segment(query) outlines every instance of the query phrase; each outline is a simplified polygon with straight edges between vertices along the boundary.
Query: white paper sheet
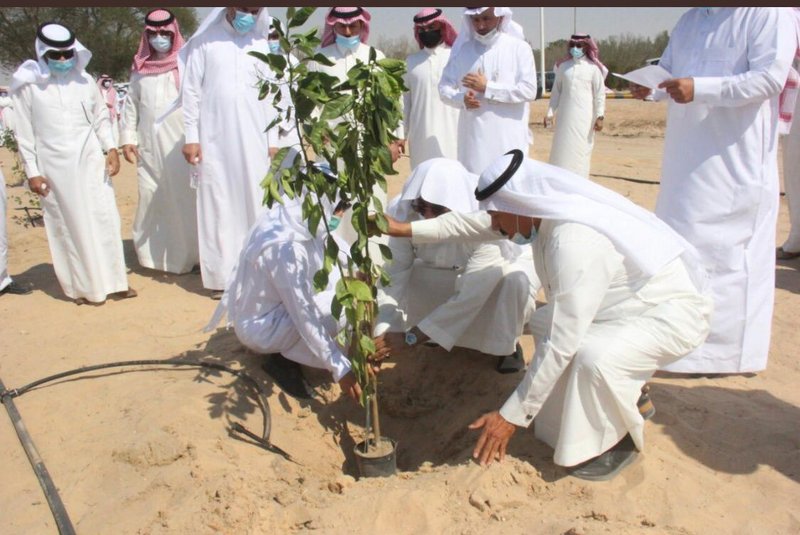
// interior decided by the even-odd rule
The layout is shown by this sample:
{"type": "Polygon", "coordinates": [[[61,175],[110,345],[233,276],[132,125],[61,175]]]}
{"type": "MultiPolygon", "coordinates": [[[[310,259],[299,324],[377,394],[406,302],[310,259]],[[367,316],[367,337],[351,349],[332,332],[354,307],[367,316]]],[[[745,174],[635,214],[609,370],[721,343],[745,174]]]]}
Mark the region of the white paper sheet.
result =
{"type": "Polygon", "coordinates": [[[665,69],[659,65],[649,65],[624,74],[612,73],[613,75],[645,87],[656,90],[659,84],[674,77],[665,69]]]}

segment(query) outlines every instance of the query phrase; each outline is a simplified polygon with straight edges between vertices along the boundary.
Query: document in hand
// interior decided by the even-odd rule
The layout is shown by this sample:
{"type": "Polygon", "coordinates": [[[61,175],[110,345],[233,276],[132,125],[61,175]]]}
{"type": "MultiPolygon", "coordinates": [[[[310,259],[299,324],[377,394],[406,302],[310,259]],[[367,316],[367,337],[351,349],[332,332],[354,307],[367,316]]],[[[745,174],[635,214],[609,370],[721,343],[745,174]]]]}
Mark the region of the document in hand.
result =
{"type": "Polygon", "coordinates": [[[612,73],[613,75],[645,87],[656,90],[659,84],[674,77],[668,71],[659,65],[649,65],[624,74],[612,73]]]}

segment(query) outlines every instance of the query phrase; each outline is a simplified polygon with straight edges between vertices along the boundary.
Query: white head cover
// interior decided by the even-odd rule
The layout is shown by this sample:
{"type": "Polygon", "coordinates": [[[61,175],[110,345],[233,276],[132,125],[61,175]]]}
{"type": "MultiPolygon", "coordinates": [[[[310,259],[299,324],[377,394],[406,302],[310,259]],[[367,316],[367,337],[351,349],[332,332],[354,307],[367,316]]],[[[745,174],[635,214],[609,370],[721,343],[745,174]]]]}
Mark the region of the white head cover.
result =
{"type": "Polygon", "coordinates": [[[478,187],[475,193],[483,210],[493,210],[542,219],[574,222],[586,225],[606,236],[626,259],[647,275],[652,276],[675,258],[681,256],[692,279],[699,291],[705,291],[708,276],[695,248],[654,214],[616,193],[584,178],[558,167],[526,158],[520,150],[514,150],[497,159],[480,175],[478,187]]]}
{"type": "Polygon", "coordinates": [[[76,72],[83,72],[93,54],[79,42],[68,28],[56,22],[48,22],[40,25],[37,31],[37,36],[35,42],[35,48],[38,60],[26,60],[13,75],[10,89],[12,93],[27,84],[38,84],[50,79],[50,71],[44,56],[50,50],[65,50],[74,49],[76,62],[74,68],[76,72]]]}
{"type": "Polygon", "coordinates": [[[444,158],[433,158],[422,163],[416,167],[406,181],[401,194],[393,199],[389,206],[388,210],[392,216],[401,221],[408,221],[412,213],[411,202],[420,197],[428,202],[446,207],[454,212],[469,213],[479,210],[477,201],[474,196],[473,192],[478,182],[478,176],[469,172],[459,161],[444,158]]]}
{"type": "MultiPolygon", "coordinates": [[[[481,14],[490,7],[474,7],[465,9],[462,22],[462,26],[452,47],[451,55],[455,56],[466,41],[474,39],[475,31],[472,23],[471,16],[481,14]]],[[[497,29],[500,32],[506,33],[511,36],[525,41],[524,32],[522,26],[512,20],[512,10],[508,7],[494,7],[494,13],[496,17],[504,17],[497,29]]]]}

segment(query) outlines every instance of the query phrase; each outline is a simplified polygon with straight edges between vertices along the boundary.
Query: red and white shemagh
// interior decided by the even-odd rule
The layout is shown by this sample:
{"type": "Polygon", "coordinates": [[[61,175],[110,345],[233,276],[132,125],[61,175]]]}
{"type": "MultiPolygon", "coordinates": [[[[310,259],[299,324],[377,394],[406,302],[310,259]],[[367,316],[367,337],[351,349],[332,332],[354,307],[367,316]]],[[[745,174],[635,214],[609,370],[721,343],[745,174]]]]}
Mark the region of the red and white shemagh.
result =
{"type": "Polygon", "coordinates": [[[173,71],[176,87],[179,87],[180,81],[178,69],[178,54],[185,42],[180,30],[177,18],[169,11],[162,9],[158,9],[148,13],[145,22],[145,27],[140,39],[139,47],[132,63],[131,70],[143,75],[156,74],[173,71]],[[157,58],[157,52],[151,47],[147,33],[148,30],[155,32],[167,30],[172,33],[172,49],[162,57],[157,58]],[[170,18],[174,19],[167,25],[152,25],[148,22],[156,22],[169,20],[170,18]]]}
{"type": "Polygon", "coordinates": [[[360,38],[361,42],[366,44],[368,39],[371,16],[369,12],[365,9],[360,7],[332,7],[327,14],[322,38],[321,47],[326,47],[334,43],[336,37],[334,29],[334,25],[338,22],[345,24],[350,24],[359,20],[363,22],[360,38]]]}
{"type": "Polygon", "coordinates": [[[419,33],[421,28],[429,25],[433,22],[438,22],[441,24],[442,38],[443,42],[448,46],[452,47],[454,42],[457,37],[457,32],[449,20],[443,14],[442,9],[432,8],[424,8],[414,16],[414,37],[421,50],[424,46],[419,37],[419,33]]]}

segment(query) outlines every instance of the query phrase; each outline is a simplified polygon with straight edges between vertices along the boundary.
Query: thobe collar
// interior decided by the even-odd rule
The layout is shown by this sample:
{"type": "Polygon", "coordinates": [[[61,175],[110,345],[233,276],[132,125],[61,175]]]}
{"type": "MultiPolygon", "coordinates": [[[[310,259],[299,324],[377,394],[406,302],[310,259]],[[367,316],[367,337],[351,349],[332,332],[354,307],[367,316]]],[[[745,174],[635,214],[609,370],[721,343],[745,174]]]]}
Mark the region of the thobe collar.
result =
{"type": "Polygon", "coordinates": [[[422,51],[423,50],[429,55],[438,55],[442,53],[442,51],[450,48],[442,41],[440,44],[433,48],[423,47],[422,51]]]}
{"type": "Polygon", "coordinates": [[[339,53],[344,57],[354,54],[358,51],[361,46],[368,46],[363,43],[359,42],[357,46],[353,48],[347,48],[341,47],[336,41],[334,44],[339,53]]]}

